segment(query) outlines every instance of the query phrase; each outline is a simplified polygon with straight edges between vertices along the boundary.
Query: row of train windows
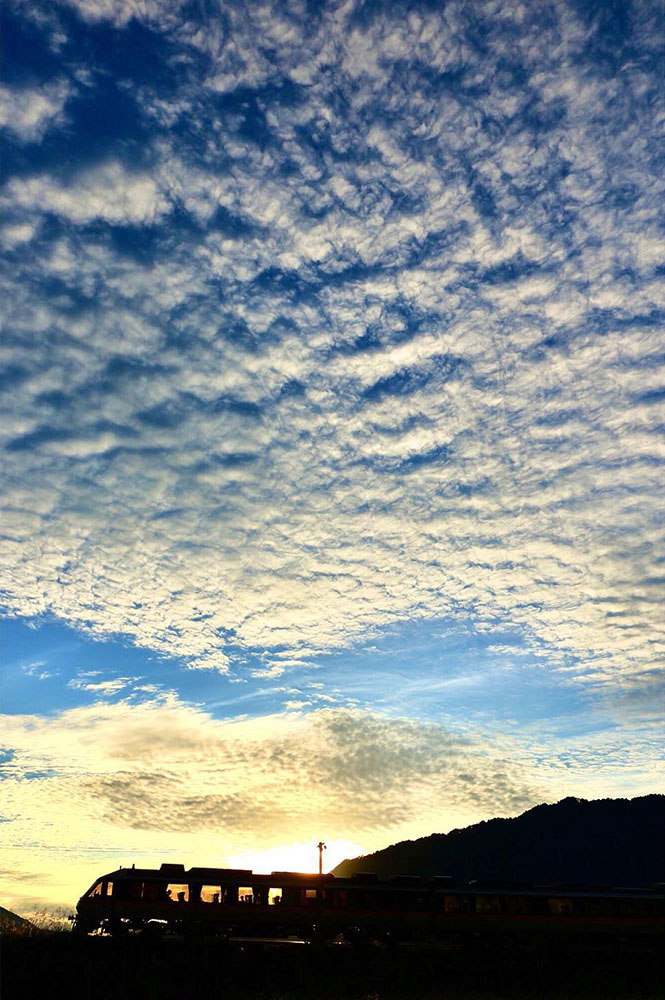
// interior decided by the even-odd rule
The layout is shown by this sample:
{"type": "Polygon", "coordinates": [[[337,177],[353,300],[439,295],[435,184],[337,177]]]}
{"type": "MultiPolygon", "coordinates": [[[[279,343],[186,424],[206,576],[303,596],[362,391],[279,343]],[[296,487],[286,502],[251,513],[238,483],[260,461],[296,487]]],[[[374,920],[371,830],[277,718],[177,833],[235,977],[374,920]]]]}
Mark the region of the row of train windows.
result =
{"type": "MultiPolygon", "coordinates": [[[[111,881],[97,883],[88,894],[89,898],[113,897],[119,901],[172,902],[181,903],[197,902],[209,904],[250,904],[275,906],[283,903],[293,906],[310,906],[319,902],[329,906],[348,906],[348,893],[344,890],[331,891],[323,889],[288,887],[197,885],[131,880],[121,880],[114,885],[111,881]]],[[[353,893],[353,905],[367,905],[367,901],[360,898],[360,894],[353,893]]]]}
{"type": "Polygon", "coordinates": [[[609,899],[521,896],[435,894],[433,900],[425,894],[410,894],[406,897],[400,893],[337,889],[303,889],[296,887],[266,887],[206,885],[192,886],[182,883],[123,881],[114,884],[110,881],[97,883],[89,893],[90,897],[113,897],[120,901],[171,902],[177,903],[234,904],[306,906],[321,904],[326,907],[385,910],[426,911],[432,907],[435,912],[454,914],[474,913],[517,915],[596,916],[648,916],[655,913],[655,901],[647,899],[609,899]]]}
{"type": "MultiPolygon", "coordinates": [[[[193,886],[182,883],[170,883],[131,881],[124,880],[117,883],[115,889],[112,881],[97,883],[88,894],[89,898],[114,897],[120,901],[172,902],[180,903],[197,902],[213,904],[229,904],[233,903],[271,905],[279,905],[283,899],[283,889],[279,887],[254,887],[209,885],[193,886]]],[[[317,901],[317,889],[295,889],[287,892],[291,905],[307,905],[317,901]]]]}
{"type": "Polygon", "coordinates": [[[502,914],[513,916],[525,915],[534,916],[571,916],[590,917],[599,916],[647,917],[656,913],[656,901],[647,899],[622,899],[546,897],[492,896],[447,896],[437,899],[435,909],[440,912],[452,913],[502,914]]]}

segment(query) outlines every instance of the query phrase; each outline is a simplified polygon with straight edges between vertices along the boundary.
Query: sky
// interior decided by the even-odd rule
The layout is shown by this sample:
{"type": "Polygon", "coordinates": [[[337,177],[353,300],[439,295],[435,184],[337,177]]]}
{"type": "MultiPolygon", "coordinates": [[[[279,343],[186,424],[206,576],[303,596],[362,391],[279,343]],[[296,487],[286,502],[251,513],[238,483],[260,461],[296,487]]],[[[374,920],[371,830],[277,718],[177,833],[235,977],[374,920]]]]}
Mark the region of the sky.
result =
{"type": "Polygon", "coordinates": [[[3,126],[2,558],[2,903],[13,910],[70,907],[97,875],[131,862],[316,869],[318,839],[329,844],[325,863],[561,798],[641,795],[662,790],[665,368],[663,230],[663,7],[657,0],[232,2],[228,0],[5,0],[0,120],[3,126]]]}

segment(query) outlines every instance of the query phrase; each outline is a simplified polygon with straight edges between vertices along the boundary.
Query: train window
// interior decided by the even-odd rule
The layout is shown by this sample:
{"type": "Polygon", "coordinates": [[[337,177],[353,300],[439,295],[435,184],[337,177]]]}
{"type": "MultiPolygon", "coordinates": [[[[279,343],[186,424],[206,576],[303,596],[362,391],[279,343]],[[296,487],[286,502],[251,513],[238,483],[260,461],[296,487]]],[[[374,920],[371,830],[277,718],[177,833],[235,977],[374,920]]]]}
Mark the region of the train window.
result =
{"type": "Polygon", "coordinates": [[[476,913],[501,913],[501,902],[499,896],[488,896],[480,895],[476,897],[476,913]]]}
{"type": "Polygon", "coordinates": [[[120,879],[114,887],[114,895],[118,900],[125,901],[132,901],[142,899],[143,885],[142,881],[120,879]]]}
{"type": "Polygon", "coordinates": [[[312,905],[316,903],[317,895],[317,889],[301,889],[301,905],[308,906],[312,905]]]}
{"type": "Polygon", "coordinates": [[[520,897],[506,896],[504,902],[506,912],[510,914],[526,914],[529,912],[528,899],[524,897],[520,897]]]}
{"type": "Polygon", "coordinates": [[[89,891],[88,896],[90,898],[97,897],[101,897],[102,893],[102,882],[100,881],[89,891]]]}
{"type": "Polygon", "coordinates": [[[222,898],[222,893],[221,886],[217,885],[201,885],[200,900],[203,903],[220,903],[222,898]]]}
{"type": "Polygon", "coordinates": [[[252,887],[238,887],[238,898],[239,902],[243,903],[252,904],[254,900],[253,890],[252,887]]]}
{"type": "Polygon", "coordinates": [[[626,899],[616,899],[614,903],[615,912],[621,916],[647,916],[651,915],[650,904],[650,900],[626,899]]]}
{"type": "Polygon", "coordinates": [[[106,893],[107,897],[111,897],[113,894],[113,883],[114,882],[110,881],[106,883],[106,893]]]}
{"type": "Polygon", "coordinates": [[[475,900],[473,896],[467,895],[453,895],[451,896],[446,896],[446,912],[461,913],[470,913],[475,912],[475,900]]]}
{"type": "Polygon", "coordinates": [[[174,902],[189,902],[189,888],[187,884],[173,883],[168,883],[166,891],[169,899],[174,902]]]}
{"type": "Polygon", "coordinates": [[[549,898],[549,910],[551,914],[563,916],[573,914],[573,904],[572,899],[558,898],[549,898]]]}
{"type": "Polygon", "coordinates": [[[348,904],[348,891],[340,889],[335,892],[334,897],[335,901],[335,905],[340,908],[346,908],[348,904]]]}
{"type": "Polygon", "coordinates": [[[280,905],[282,902],[282,887],[276,887],[274,888],[269,888],[268,893],[268,905],[280,905]]]}
{"type": "Polygon", "coordinates": [[[613,909],[611,900],[598,898],[594,899],[590,898],[581,901],[581,905],[582,911],[585,916],[603,916],[612,915],[613,909]]]}
{"type": "Polygon", "coordinates": [[[160,888],[163,893],[163,882],[162,884],[155,882],[145,882],[143,885],[142,897],[144,901],[153,902],[157,901],[160,896],[160,888]]]}

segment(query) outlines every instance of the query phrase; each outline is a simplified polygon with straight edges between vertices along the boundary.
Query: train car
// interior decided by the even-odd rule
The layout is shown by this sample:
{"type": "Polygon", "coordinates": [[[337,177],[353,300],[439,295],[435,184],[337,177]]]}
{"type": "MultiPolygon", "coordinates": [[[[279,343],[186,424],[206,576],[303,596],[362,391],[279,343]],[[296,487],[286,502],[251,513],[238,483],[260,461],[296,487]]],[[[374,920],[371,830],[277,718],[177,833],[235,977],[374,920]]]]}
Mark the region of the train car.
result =
{"type": "Polygon", "coordinates": [[[577,886],[533,886],[511,883],[459,883],[448,877],[400,876],[382,879],[371,873],[359,873],[350,878],[289,872],[256,874],[249,870],[185,867],[180,864],[164,864],[158,869],[122,868],[98,878],[78,902],[75,929],[80,933],[177,932],[221,935],[229,938],[246,936],[283,939],[330,940],[343,936],[346,940],[442,940],[477,935],[544,934],[642,935],[651,938],[664,930],[665,896],[662,885],[646,889],[593,888],[577,886]]]}

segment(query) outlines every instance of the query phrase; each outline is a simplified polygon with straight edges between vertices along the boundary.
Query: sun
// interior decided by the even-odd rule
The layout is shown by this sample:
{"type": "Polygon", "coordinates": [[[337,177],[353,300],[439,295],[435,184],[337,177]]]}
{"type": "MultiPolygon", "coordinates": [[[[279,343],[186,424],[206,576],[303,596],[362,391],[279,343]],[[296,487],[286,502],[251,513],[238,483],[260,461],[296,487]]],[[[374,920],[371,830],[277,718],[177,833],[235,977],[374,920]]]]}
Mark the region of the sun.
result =
{"type": "MultiPolygon", "coordinates": [[[[276,846],[260,851],[250,851],[230,856],[227,861],[231,867],[249,869],[256,873],[269,873],[275,871],[293,871],[311,873],[318,872],[319,860],[318,839],[308,841],[276,846]]],[[[346,858],[356,857],[367,852],[366,848],[359,844],[345,839],[325,840],[326,848],[323,854],[323,871],[328,872],[346,858]]]]}

